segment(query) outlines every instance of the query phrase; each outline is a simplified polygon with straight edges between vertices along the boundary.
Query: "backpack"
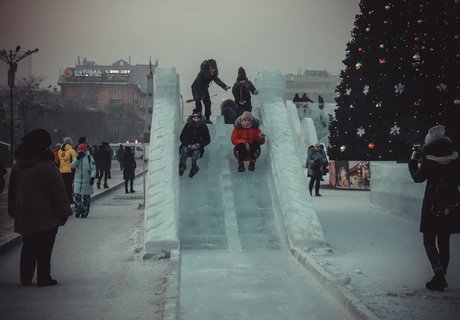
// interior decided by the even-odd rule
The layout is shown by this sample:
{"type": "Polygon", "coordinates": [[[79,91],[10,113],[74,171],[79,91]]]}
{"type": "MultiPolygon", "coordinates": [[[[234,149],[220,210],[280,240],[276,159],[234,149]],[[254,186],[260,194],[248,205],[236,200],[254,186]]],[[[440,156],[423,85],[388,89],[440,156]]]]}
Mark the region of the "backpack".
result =
{"type": "Polygon", "coordinates": [[[322,168],[322,163],[321,159],[318,158],[314,160],[311,165],[311,169],[316,170],[318,170],[322,168]]]}
{"type": "Polygon", "coordinates": [[[460,193],[457,182],[451,178],[441,178],[438,180],[433,182],[431,186],[433,193],[433,200],[431,210],[432,214],[437,217],[443,216],[447,216],[460,213],[460,193]]]}

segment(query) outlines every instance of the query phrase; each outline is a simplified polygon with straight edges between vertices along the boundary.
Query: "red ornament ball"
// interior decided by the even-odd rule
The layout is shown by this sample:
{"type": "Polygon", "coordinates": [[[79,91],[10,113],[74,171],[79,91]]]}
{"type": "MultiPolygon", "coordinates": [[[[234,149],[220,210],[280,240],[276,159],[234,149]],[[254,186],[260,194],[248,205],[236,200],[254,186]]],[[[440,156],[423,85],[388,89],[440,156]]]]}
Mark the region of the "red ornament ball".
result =
{"type": "Polygon", "coordinates": [[[389,22],[389,20],[385,20],[383,21],[384,25],[387,25],[389,22]]]}
{"type": "Polygon", "coordinates": [[[371,143],[368,144],[368,148],[372,150],[373,149],[375,148],[375,144],[371,142],[371,143]]]}
{"type": "Polygon", "coordinates": [[[380,58],[379,61],[380,64],[385,64],[386,62],[385,58],[380,58]]]}
{"type": "Polygon", "coordinates": [[[415,42],[419,42],[420,41],[420,37],[415,37],[414,40],[415,42]]]}

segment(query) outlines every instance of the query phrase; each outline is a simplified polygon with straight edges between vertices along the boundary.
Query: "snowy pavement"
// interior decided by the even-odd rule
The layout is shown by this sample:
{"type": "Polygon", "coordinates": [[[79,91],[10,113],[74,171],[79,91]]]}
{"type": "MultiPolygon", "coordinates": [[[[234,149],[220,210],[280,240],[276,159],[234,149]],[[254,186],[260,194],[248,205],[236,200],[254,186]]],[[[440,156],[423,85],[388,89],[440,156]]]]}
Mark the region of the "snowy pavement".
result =
{"type": "Polygon", "coordinates": [[[324,197],[312,197],[313,203],[323,228],[324,234],[329,248],[309,251],[308,255],[333,277],[337,286],[346,292],[350,292],[357,297],[380,318],[391,320],[415,319],[419,320],[438,319],[448,320],[457,319],[460,313],[460,235],[451,235],[451,258],[447,278],[449,286],[444,292],[431,292],[423,286],[433,275],[424,251],[418,219],[411,220],[403,217],[396,212],[386,212],[382,208],[369,206],[369,192],[325,189],[320,192],[324,197]]]}
{"type": "Polygon", "coordinates": [[[124,194],[124,188],[118,188],[92,203],[90,213],[87,219],[77,219],[73,216],[69,218],[67,224],[59,229],[52,258],[52,276],[58,280],[58,285],[53,287],[37,288],[36,286],[22,287],[19,282],[19,259],[21,246],[16,246],[1,256],[0,273],[0,311],[1,319],[9,320],[62,319],[70,320],[91,319],[142,319],[157,320],[162,319],[165,284],[169,271],[169,260],[142,260],[143,234],[143,210],[137,208],[142,201],[142,177],[135,180],[135,194],[124,194]]]}

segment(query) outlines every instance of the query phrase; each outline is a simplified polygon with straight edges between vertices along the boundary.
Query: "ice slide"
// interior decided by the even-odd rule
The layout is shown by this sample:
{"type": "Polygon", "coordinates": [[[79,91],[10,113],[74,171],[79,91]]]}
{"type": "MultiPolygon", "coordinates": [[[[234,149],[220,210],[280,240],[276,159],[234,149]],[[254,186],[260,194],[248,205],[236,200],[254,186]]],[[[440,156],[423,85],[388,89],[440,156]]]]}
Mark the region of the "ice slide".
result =
{"type": "Polygon", "coordinates": [[[188,178],[188,169],[182,178],[178,176],[178,137],[183,126],[180,103],[179,77],[174,68],[158,68],[154,78],[155,94],[150,141],[145,214],[145,228],[144,251],[145,257],[169,255],[174,249],[221,249],[236,252],[257,249],[276,249],[283,246],[304,248],[321,246],[325,243],[322,230],[307,193],[307,182],[302,170],[302,143],[299,138],[302,126],[295,123],[291,105],[284,102],[284,79],[280,72],[273,70],[262,70],[256,80],[259,91],[253,110],[262,122],[262,129],[267,135],[267,141],[257,162],[255,172],[237,173],[230,140],[231,126],[219,122],[209,126],[212,140],[199,164],[200,172],[193,178],[188,178]]]}

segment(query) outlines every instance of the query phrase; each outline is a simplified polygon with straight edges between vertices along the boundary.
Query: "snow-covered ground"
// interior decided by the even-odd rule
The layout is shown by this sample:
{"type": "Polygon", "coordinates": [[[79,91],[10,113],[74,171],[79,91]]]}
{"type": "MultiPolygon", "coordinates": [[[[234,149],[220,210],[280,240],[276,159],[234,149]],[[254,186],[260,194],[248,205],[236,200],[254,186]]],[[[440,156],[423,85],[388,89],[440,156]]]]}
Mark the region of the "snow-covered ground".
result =
{"type": "Polygon", "coordinates": [[[431,292],[423,286],[432,276],[431,267],[425,254],[422,242],[422,235],[419,231],[419,219],[408,218],[397,212],[391,212],[369,204],[369,191],[358,191],[325,189],[320,191],[324,197],[314,197],[312,202],[321,222],[328,247],[315,250],[305,249],[312,258],[334,278],[336,283],[344,290],[353,293],[379,317],[386,320],[407,319],[421,320],[436,319],[458,319],[460,312],[460,235],[453,235],[451,239],[451,259],[447,276],[449,287],[443,292],[431,292]]]}

